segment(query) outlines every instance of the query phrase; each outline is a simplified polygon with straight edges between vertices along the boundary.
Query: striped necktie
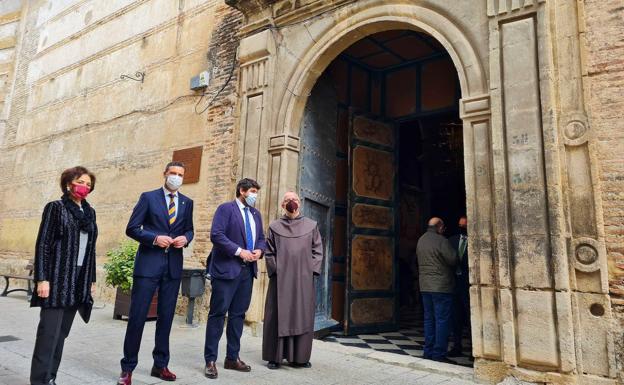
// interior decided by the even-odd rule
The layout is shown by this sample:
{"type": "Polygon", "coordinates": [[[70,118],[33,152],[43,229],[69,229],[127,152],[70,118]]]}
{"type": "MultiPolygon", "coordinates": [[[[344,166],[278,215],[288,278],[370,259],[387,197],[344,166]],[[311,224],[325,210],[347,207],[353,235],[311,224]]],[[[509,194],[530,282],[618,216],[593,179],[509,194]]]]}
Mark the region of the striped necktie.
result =
{"type": "Polygon", "coordinates": [[[168,208],[169,224],[171,225],[175,222],[176,218],[176,210],[174,198],[175,194],[171,193],[169,194],[170,200],[168,208]]]}

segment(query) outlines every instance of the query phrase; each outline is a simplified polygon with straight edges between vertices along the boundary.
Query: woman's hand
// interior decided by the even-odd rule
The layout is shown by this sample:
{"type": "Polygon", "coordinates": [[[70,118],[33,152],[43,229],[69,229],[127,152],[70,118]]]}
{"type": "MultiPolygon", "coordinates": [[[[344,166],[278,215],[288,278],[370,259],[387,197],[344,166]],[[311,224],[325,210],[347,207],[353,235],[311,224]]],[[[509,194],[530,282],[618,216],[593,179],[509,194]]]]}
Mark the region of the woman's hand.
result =
{"type": "Polygon", "coordinates": [[[48,298],[50,289],[48,281],[40,281],[38,282],[37,283],[37,296],[41,298],[48,298]]]}
{"type": "Polygon", "coordinates": [[[96,291],[96,285],[94,281],[91,286],[91,294],[92,296],[95,295],[96,291]]]}

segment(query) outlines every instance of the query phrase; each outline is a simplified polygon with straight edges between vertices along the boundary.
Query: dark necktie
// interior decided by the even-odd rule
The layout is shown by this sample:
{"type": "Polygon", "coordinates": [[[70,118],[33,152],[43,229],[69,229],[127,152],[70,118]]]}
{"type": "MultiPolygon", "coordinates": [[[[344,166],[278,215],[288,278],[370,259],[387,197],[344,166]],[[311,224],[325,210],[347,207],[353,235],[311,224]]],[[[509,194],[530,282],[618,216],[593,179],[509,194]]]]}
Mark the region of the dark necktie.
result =
{"type": "Polygon", "coordinates": [[[249,208],[245,206],[244,210],[245,214],[245,224],[246,242],[246,246],[247,250],[252,251],[253,249],[254,244],[253,235],[250,223],[249,212],[249,208]]]}

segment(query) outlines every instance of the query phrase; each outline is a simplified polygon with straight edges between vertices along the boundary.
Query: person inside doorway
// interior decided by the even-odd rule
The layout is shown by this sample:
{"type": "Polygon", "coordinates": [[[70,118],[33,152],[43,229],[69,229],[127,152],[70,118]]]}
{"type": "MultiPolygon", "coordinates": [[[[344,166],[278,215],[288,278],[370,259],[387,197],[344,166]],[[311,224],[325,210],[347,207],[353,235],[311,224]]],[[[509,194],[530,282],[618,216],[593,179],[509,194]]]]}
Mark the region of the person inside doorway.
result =
{"type": "Polygon", "coordinates": [[[424,312],[424,324],[425,342],[423,358],[448,363],[457,364],[447,358],[447,351],[449,330],[455,283],[455,273],[458,262],[457,253],[447,238],[443,236],[445,229],[444,221],[437,217],[433,217],[428,222],[428,227],[426,233],[422,235],[418,241],[416,250],[419,272],[419,282],[422,295],[424,312]]]}
{"type": "Polygon", "coordinates": [[[453,339],[453,346],[446,356],[451,357],[459,357],[463,355],[462,350],[462,340],[464,327],[469,324],[470,305],[469,300],[468,256],[467,217],[464,215],[459,218],[458,225],[459,233],[454,235],[449,238],[450,243],[457,252],[459,260],[459,263],[456,269],[455,280],[455,287],[453,295],[453,339]]]}

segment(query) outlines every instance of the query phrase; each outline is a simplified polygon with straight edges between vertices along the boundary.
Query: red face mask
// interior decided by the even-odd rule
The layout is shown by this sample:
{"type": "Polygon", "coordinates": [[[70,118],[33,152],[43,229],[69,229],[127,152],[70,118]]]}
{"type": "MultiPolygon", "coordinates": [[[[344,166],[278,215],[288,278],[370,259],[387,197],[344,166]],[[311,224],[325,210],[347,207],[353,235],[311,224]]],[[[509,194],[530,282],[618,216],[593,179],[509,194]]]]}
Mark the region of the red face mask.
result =
{"type": "Polygon", "coordinates": [[[90,192],[90,187],[89,187],[85,185],[76,184],[72,184],[71,191],[72,195],[77,198],[80,199],[85,199],[90,192]]]}
{"type": "Polygon", "coordinates": [[[298,208],[298,205],[296,201],[292,201],[288,201],[284,208],[290,213],[292,214],[295,213],[298,208]]]}

